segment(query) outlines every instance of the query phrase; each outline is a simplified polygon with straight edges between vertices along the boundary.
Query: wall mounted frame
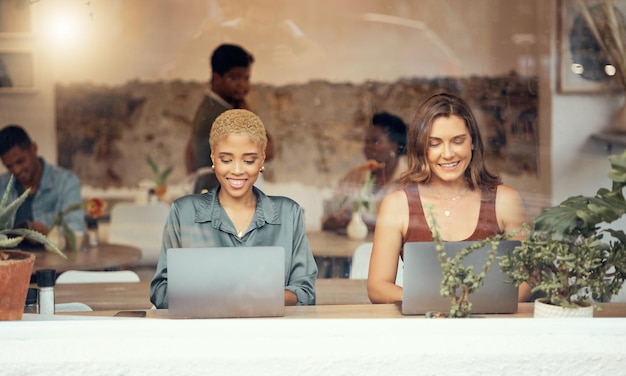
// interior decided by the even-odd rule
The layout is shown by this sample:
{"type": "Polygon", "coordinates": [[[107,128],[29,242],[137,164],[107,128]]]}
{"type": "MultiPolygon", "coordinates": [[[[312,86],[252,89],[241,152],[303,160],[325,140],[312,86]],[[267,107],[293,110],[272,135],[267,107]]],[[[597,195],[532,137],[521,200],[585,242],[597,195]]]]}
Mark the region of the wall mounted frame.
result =
{"type": "Polygon", "coordinates": [[[33,19],[31,2],[27,0],[0,0],[0,36],[28,36],[33,34],[33,19]]]}
{"type": "Polygon", "coordinates": [[[5,93],[31,93],[36,91],[35,56],[32,51],[24,50],[4,50],[0,49],[0,94],[5,93]]]}
{"type": "MultiPolygon", "coordinates": [[[[557,42],[558,48],[558,90],[562,93],[604,93],[621,90],[618,78],[604,75],[599,72],[591,74],[589,69],[585,75],[575,73],[575,64],[583,61],[598,62],[602,60],[604,55],[601,51],[597,51],[591,44],[597,44],[593,35],[589,32],[576,0],[558,0],[558,38],[557,42]],[[596,78],[585,78],[584,75],[596,78]]],[[[616,0],[615,5],[622,15],[626,15],[626,0],[616,0]]]]}

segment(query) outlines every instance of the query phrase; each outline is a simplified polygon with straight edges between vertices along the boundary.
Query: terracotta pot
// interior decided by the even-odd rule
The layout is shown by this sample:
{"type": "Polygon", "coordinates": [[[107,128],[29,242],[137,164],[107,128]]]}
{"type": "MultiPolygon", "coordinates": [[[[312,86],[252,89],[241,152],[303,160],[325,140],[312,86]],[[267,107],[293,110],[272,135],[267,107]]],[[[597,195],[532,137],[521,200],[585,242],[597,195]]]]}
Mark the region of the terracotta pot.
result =
{"type": "Polygon", "coordinates": [[[35,258],[34,254],[20,251],[11,251],[5,250],[1,252],[9,255],[9,259],[5,260],[0,260],[0,321],[15,320],[21,320],[25,305],[26,297],[34,264],[35,258]]]}
{"type": "Polygon", "coordinates": [[[554,305],[543,302],[542,299],[536,299],[534,305],[534,317],[539,318],[593,318],[593,305],[587,307],[571,308],[566,308],[559,306],[554,305]]]}

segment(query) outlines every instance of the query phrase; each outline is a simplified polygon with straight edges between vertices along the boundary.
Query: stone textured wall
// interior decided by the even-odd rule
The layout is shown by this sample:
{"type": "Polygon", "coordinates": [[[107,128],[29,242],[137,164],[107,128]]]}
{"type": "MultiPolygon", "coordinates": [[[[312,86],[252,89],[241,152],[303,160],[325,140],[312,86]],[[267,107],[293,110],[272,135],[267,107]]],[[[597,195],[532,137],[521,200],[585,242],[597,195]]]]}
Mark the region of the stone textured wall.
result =
{"type": "MultiPolygon", "coordinates": [[[[383,110],[397,114],[409,123],[418,105],[427,97],[437,92],[446,91],[461,95],[471,104],[479,121],[488,151],[487,160],[496,171],[512,174],[537,172],[537,79],[510,74],[506,76],[428,79],[411,78],[392,82],[338,83],[313,81],[306,84],[279,86],[254,85],[248,97],[251,108],[260,116],[275,139],[277,148],[275,159],[269,163],[265,177],[268,182],[296,182],[321,187],[332,186],[341,175],[356,163],[362,162],[362,136],[372,114],[383,110]]],[[[56,102],[59,164],[76,172],[85,184],[102,188],[135,186],[140,180],[153,178],[146,159],[149,154],[161,167],[174,166],[170,181],[179,181],[185,177],[183,151],[189,135],[192,118],[206,87],[206,83],[177,81],[145,82],[132,81],[120,86],[98,86],[91,84],[56,85],[56,102]]]]}

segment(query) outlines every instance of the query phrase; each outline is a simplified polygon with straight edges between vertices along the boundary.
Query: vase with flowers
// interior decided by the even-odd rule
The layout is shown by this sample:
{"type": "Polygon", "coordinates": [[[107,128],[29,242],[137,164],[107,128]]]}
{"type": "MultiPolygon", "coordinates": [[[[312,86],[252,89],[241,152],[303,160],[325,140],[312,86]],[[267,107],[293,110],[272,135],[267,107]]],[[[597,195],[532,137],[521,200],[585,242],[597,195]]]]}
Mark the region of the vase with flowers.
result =
{"type": "Polygon", "coordinates": [[[87,234],[88,245],[91,247],[95,247],[99,244],[98,219],[103,216],[107,207],[107,203],[103,200],[98,198],[90,198],[85,205],[86,216],[87,234]]]}
{"type": "Polygon", "coordinates": [[[355,239],[364,239],[368,233],[368,228],[362,217],[362,209],[370,210],[374,185],[377,178],[371,173],[384,167],[385,165],[375,160],[369,160],[365,163],[357,168],[363,172],[363,182],[356,196],[352,197],[352,217],[346,229],[348,237],[355,239]]]}

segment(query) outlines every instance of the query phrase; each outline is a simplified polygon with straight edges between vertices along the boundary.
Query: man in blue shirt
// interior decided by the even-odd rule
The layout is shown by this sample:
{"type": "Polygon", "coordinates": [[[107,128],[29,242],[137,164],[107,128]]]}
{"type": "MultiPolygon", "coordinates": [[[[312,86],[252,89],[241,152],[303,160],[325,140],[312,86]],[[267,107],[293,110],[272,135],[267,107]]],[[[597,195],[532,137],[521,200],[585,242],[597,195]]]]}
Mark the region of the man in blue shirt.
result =
{"type": "MultiPolygon", "coordinates": [[[[0,191],[4,192],[12,174],[14,178],[8,199],[10,203],[30,187],[30,192],[28,197],[18,210],[15,216],[15,227],[23,227],[32,229],[47,235],[57,214],[74,204],[81,203],[80,181],[76,175],[65,169],[47,164],[42,157],[38,156],[37,144],[31,141],[29,136],[23,128],[17,125],[8,125],[0,131],[0,158],[8,172],[0,176],[0,191]]],[[[72,230],[78,232],[85,232],[84,210],[71,211],[65,217],[65,221],[72,230]]]]}

